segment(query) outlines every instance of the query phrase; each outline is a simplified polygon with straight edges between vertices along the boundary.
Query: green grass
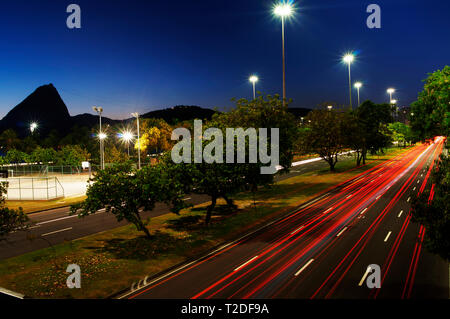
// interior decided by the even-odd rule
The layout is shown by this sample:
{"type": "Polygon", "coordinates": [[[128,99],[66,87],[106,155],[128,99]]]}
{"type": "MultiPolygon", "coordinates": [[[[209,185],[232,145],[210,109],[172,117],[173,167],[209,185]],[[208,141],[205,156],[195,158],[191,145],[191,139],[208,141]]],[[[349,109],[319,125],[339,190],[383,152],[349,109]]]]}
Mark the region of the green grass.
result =
{"type": "Polygon", "coordinates": [[[203,223],[207,202],[182,212],[180,216],[169,214],[152,218],[148,226],[153,236],[152,240],[147,239],[131,225],[125,226],[2,261],[0,265],[0,286],[35,298],[104,298],[130,286],[147,275],[154,275],[168,268],[199,255],[216,246],[286,213],[329,188],[350,178],[406,150],[394,148],[388,151],[386,155],[370,157],[368,165],[353,170],[355,164],[353,160],[345,160],[337,164],[337,173],[331,173],[326,170],[319,170],[284,180],[270,188],[260,190],[256,195],[256,209],[253,200],[253,193],[242,193],[234,198],[238,207],[237,211],[230,211],[225,208],[224,203],[220,202],[209,227],[205,227],[203,223]],[[68,265],[73,263],[77,264],[81,267],[82,277],[82,289],[68,289],[65,284],[68,275],[65,271],[68,265]]]}
{"type": "Polygon", "coordinates": [[[21,206],[25,213],[32,213],[41,211],[46,210],[59,208],[68,206],[83,201],[87,196],[78,196],[76,197],[71,197],[54,200],[44,201],[17,201],[11,200],[6,201],[6,207],[13,209],[17,209],[21,206]]]}

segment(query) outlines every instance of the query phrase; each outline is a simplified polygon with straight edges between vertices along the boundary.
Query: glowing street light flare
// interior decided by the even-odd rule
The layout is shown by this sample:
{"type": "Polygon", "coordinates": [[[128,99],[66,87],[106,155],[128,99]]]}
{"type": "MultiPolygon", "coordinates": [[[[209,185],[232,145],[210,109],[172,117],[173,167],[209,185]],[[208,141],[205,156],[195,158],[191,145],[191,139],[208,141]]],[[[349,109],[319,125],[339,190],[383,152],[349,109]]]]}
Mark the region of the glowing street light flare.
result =
{"type": "Polygon", "coordinates": [[[101,134],[105,134],[103,133],[102,132],[102,118],[103,108],[101,107],[93,106],[92,108],[99,116],[99,130],[100,134],[98,135],[100,142],[100,165],[101,169],[104,169],[105,168],[104,161],[104,144],[103,142],[106,137],[106,136],[103,138],[100,137],[101,134]]]}
{"type": "Polygon", "coordinates": [[[396,104],[397,104],[397,100],[394,99],[389,102],[393,105],[396,104]]]}
{"type": "Polygon", "coordinates": [[[353,53],[347,53],[343,58],[343,62],[347,64],[348,65],[349,81],[349,94],[350,106],[352,109],[352,96],[351,77],[351,65],[354,60],[354,56],[353,53]]]}
{"type": "Polygon", "coordinates": [[[36,122],[32,122],[30,125],[30,129],[31,133],[35,133],[33,132],[38,128],[38,124],[36,122]]]}
{"type": "Polygon", "coordinates": [[[274,14],[281,17],[287,17],[291,16],[294,12],[293,5],[288,3],[280,3],[274,7],[274,14]]]}
{"type": "Polygon", "coordinates": [[[130,156],[130,152],[129,147],[130,142],[133,140],[134,136],[132,132],[128,131],[125,131],[121,133],[120,132],[119,136],[122,141],[127,145],[128,156],[130,156]]]}
{"type": "Polygon", "coordinates": [[[257,76],[253,75],[249,78],[250,83],[251,82],[253,86],[253,99],[256,99],[256,82],[258,82],[259,78],[257,76]]]}
{"type": "Polygon", "coordinates": [[[360,104],[360,88],[364,85],[360,82],[356,82],[354,85],[357,90],[358,98],[358,107],[360,104]]]}
{"type": "Polygon", "coordinates": [[[393,99],[392,94],[393,96],[393,92],[394,94],[396,90],[393,88],[389,88],[388,87],[387,92],[390,96],[390,101],[394,100],[393,99]]]}
{"type": "Polygon", "coordinates": [[[286,104],[286,70],[285,47],[285,19],[293,15],[294,13],[294,8],[293,4],[284,2],[285,3],[280,3],[274,7],[273,11],[274,15],[281,17],[282,27],[282,57],[283,79],[283,106],[287,105],[286,104]]]}
{"type": "Polygon", "coordinates": [[[107,138],[107,134],[106,134],[102,132],[98,134],[98,138],[101,140],[105,140],[107,138]]]}

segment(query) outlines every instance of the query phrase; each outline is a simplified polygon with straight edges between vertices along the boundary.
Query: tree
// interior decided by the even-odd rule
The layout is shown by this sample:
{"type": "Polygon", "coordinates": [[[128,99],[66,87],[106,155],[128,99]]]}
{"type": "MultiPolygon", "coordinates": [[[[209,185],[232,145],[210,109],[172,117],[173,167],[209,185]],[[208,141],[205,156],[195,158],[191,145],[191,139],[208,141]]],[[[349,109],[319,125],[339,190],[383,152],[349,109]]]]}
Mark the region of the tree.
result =
{"type": "Polygon", "coordinates": [[[7,152],[13,149],[17,149],[20,145],[20,140],[17,135],[15,131],[11,129],[7,129],[0,134],[0,150],[6,152],[7,152]]]}
{"type": "Polygon", "coordinates": [[[128,155],[124,152],[120,150],[114,145],[108,147],[108,152],[105,152],[105,162],[108,163],[124,163],[128,161],[129,161],[129,159],[128,155]]]}
{"type": "Polygon", "coordinates": [[[400,122],[396,122],[388,124],[388,129],[391,133],[392,139],[393,141],[398,143],[398,146],[401,146],[403,143],[403,147],[406,147],[406,144],[412,142],[412,135],[411,131],[410,126],[400,122]]]}
{"type": "Polygon", "coordinates": [[[6,194],[8,184],[5,182],[1,182],[0,185],[0,241],[5,239],[8,234],[14,231],[27,229],[26,222],[28,221],[28,217],[23,212],[22,208],[15,210],[7,208],[4,204],[5,202],[4,194],[6,194]]]}
{"type": "Polygon", "coordinates": [[[90,154],[84,149],[78,145],[67,145],[62,147],[62,149],[57,152],[56,157],[56,165],[61,165],[74,166],[78,167],[81,166],[81,162],[90,160],[90,154]]]}
{"type": "MultiPolygon", "coordinates": [[[[171,142],[172,127],[163,120],[161,119],[144,119],[140,121],[142,135],[139,142],[141,151],[145,154],[149,152],[163,152],[169,150],[173,144],[172,140],[171,142]]],[[[139,146],[136,140],[135,147],[137,150],[139,146]]]]}
{"type": "Polygon", "coordinates": [[[411,106],[411,114],[410,118],[413,132],[415,133],[418,140],[423,140],[431,138],[438,135],[448,136],[450,128],[450,66],[445,66],[444,68],[428,75],[428,78],[423,82],[425,82],[423,91],[419,93],[418,99],[411,106]]]}
{"type": "Polygon", "coordinates": [[[450,171],[450,157],[442,155],[438,167],[432,172],[432,182],[434,186],[432,196],[430,190],[424,192],[414,199],[412,206],[413,221],[420,223],[425,226],[426,230],[425,234],[424,243],[425,247],[431,252],[439,255],[446,260],[450,260],[450,171]]]}
{"type": "MultiPolygon", "coordinates": [[[[169,166],[173,165],[178,179],[182,180],[184,185],[191,185],[191,188],[183,191],[210,195],[212,204],[207,207],[205,223],[209,224],[212,213],[216,205],[217,199],[223,198],[231,209],[236,208],[231,197],[240,191],[250,189],[255,192],[258,186],[267,186],[273,182],[273,174],[261,174],[261,167],[266,166],[260,159],[255,163],[249,163],[248,159],[251,151],[257,150],[258,146],[250,142],[249,138],[245,138],[244,163],[237,163],[237,145],[235,137],[231,146],[227,145],[226,140],[222,145],[222,163],[215,161],[196,163],[192,160],[192,164],[170,164],[171,159],[165,159],[169,166]],[[226,152],[227,146],[234,149],[234,164],[228,164],[223,156],[226,152]]],[[[211,121],[203,126],[202,137],[208,128],[216,128],[225,136],[227,128],[239,128],[243,130],[265,128],[269,131],[273,128],[279,128],[279,139],[278,144],[280,165],[287,170],[290,168],[293,155],[293,145],[296,138],[296,132],[295,119],[282,104],[278,96],[269,96],[265,98],[261,96],[257,99],[250,101],[244,99],[238,100],[235,108],[228,112],[214,115],[211,121]]],[[[208,141],[202,138],[203,149],[214,142],[217,136],[208,141]]],[[[275,142],[270,135],[269,144],[275,142]]],[[[214,155],[220,150],[215,148],[214,155]]],[[[193,156],[193,150],[190,155],[193,156]]]]}
{"type": "Polygon", "coordinates": [[[32,162],[39,163],[47,164],[50,163],[55,163],[57,160],[57,153],[54,149],[50,148],[42,148],[38,146],[31,154],[30,157],[32,162]]]}
{"type": "Polygon", "coordinates": [[[365,164],[368,152],[374,154],[389,145],[391,141],[389,132],[387,126],[392,120],[391,106],[388,104],[376,104],[370,101],[364,101],[352,114],[352,118],[347,122],[345,130],[347,145],[351,146],[357,153],[357,163],[358,167],[361,163],[365,164]]]}
{"type": "Polygon", "coordinates": [[[335,170],[335,166],[338,161],[338,155],[344,150],[346,141],[344,133],[345,113],[327,110],[313,110],[306,118],[306,125],[302,127],[300,132],[301,136],[301,149],[308,153],[318,154],[319,156],[329,164],[331,172],[335,170]]]}
{"type": "Polygon", "coordinates": [[[138,171],[134,170],[129,163],[114,165],[98,172],[92,180],[93,183],[89,186],[86,194],[87,198],[84,202],[71,206],[71,213],[83,217],[94,214],[99,210],[105,208],[107,213],[112,213],[116,218],[118,222],[125,220],[135,225],[138,231],[144,232],[147,238],[151,238],[151,234],[147,228],[146,223],[141,216],[142,211],[151,211],[157,202],[172,203],[174,207],[173,211],[177,213],[187,205],[182,201],[183,193],[180,189],[180,183],[171,183],[168,179],[168,172],[166,168],[162,166],[148,166],[138,171]]]}
{"type": "Polygon", "coordinates": [[[28,162],[28,155],[25,153],[16,149],[13,149],[7,152],[5,159],[5,162],[11,164],[19,164],[24,162],[28,162]]]}

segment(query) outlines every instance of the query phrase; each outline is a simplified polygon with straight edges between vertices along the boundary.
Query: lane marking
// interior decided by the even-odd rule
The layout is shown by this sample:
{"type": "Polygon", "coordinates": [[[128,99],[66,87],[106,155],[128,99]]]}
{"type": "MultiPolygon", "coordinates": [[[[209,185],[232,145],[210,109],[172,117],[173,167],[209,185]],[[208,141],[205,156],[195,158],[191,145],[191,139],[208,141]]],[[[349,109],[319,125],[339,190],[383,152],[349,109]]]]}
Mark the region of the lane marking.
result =
{"type": "Polygon", "coordinates": [[[59,221],[72,218],[79,217],[76,215],[72,215],[74,216],[68,216],[60,218],[47,221],[36,223],[37,226],[46,224],[59,221]]]}
{"type": "Polygon", "coordinates": [[[346,197],[347,199],[353,196],[352,195],[351,193],[350,195],[349,195],[346,197]]]}
{"type": "Polygon", "coordinates": [[[385,236],[384,242],[387,242],[392,232],[393,231],[389,231],[389,232],[386,237],[385,236]]]}
{"type": "Polygon", "coordinates": [[[42,237],[47,236],[58,233],[70,230],[72,230],[72,227],[68,228],[59,230],[44,234],[41,235],[42,237]]]}
{"type": "Polygon", "coordinates": [[[238,271],[239,270],[247,265],[253,261],[257,258],[259,257],[257,256],[254,257],[243,264],[234,270],[234,272],[238,271]]]}
{"type": "Polygon", "coordinates": [[[299,271],[298,270],[296,274],[295,272],[295,276],[297,276],[307,268],[314,260],[315,259],[310,259],[299,271]]]}
{"type": "Polygon", "coordinates": [[[325,214],[333,209],[335,207],[332,207],[330,208],[325,211],[324,210],[324,214],[325,214]]]}
{"type": "Polygon", "coordinates": [[[420,182],[420,180],[418,180],[417,183],[418,185],[420,182]]]}
{"type": "Polygon", "coordinates": [[[342,234],[348,227],[347,226],[343,228],[337,235],[337,237],[340,237],[342,234]]]}
{"type": "Polygon", "coordinates": [[[366,278],[371,270],[372,270],[370,266],[368,267],[367,268],[367,269],[358,285],[361,286],[362,286],[364,282],[366,279],[366,278]]]}
{"type": "Polygon", "coordinates": [[[416,189],[416,187],[414,187],[413,190],[414,192],[416,189]]]}
{"type": "Polygon", "coordinates": [[[376,196],[376,200],[378,200],[381,196],[380,194],[377,198],[376,196]]]}
{"type": "Polygon", "coordinates": [[[411,198],[410,196],[407,200],[407,202],[409,202],[411,198]]]}
{"type": "Polygon", "coordinates": [[[291,235],[293,235],[297,233],[299,231],[305,227],[303,226],[300,227],[291,233],[291,235]]]}
{"type": "Polygon", "coordinates": [[[401,210],[398,216],[398,218],[400,218],[404,211],[402,210],[401,210]]]}
{"type": "Polygon", "coordinates": [[[365,208],[360,214],[361,215],[365,213],[368,209],[369,208],[365,208]]]}
{"type": "Polygon", "coordinates": [[[191,197],[186,197],[188,198],[184,198],[183,201],[191,200],[191,197]]]}

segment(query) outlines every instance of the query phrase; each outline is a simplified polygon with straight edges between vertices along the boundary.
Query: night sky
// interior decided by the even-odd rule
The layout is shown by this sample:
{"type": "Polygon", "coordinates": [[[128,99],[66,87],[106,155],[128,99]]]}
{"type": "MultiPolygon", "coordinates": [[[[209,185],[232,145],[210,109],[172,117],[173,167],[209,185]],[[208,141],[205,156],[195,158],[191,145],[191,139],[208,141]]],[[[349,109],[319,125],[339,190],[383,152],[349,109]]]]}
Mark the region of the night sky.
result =
{"type": "MultiPolygon", "coordinates": [[[[258,0],[183,0],[110,0],[106,1],[82,0],[21,0],[7,1],[1,0],[0,27],[0,118],[40,85],[53,83],[68,106],[71,115],[90,112],[92,104],[103,106],[107,117],[124,118],[134,111],[143,112],[181,104],[223,109],[233,105],[230,98],[251,97],[252,91],[248,78],[254,72],[261,78],[256,88],[264,93],[281,93],[282,80],[281,67],[281,22],[271,14],[274,1],[258,0]],[[82,30],[71,30],[66,27],[66,7],[71,3],[80,4],[82,12],[82,30]]],[[[397,89],[395,97],[401,105],[407,105],[415,100],[426,74],[450,64],[450,0],[437,0],[304,0],[295,2],[297,15],[286,23],[287,95],[295,101],[290,106],[301,107],[315,107],[326,100],[342,104],[348,101],[347,67],[341,63],[341,56],[348,51],[355,51],[358,57],[352,67],[352,79],[364,82],[360,98],[383,102],[389,101],[385,90],[391,86],[397,89]],[[380,4],[382,11],[382,28],[377,30],[366,28],[367,6],[372,3],[380,4]]]]}

